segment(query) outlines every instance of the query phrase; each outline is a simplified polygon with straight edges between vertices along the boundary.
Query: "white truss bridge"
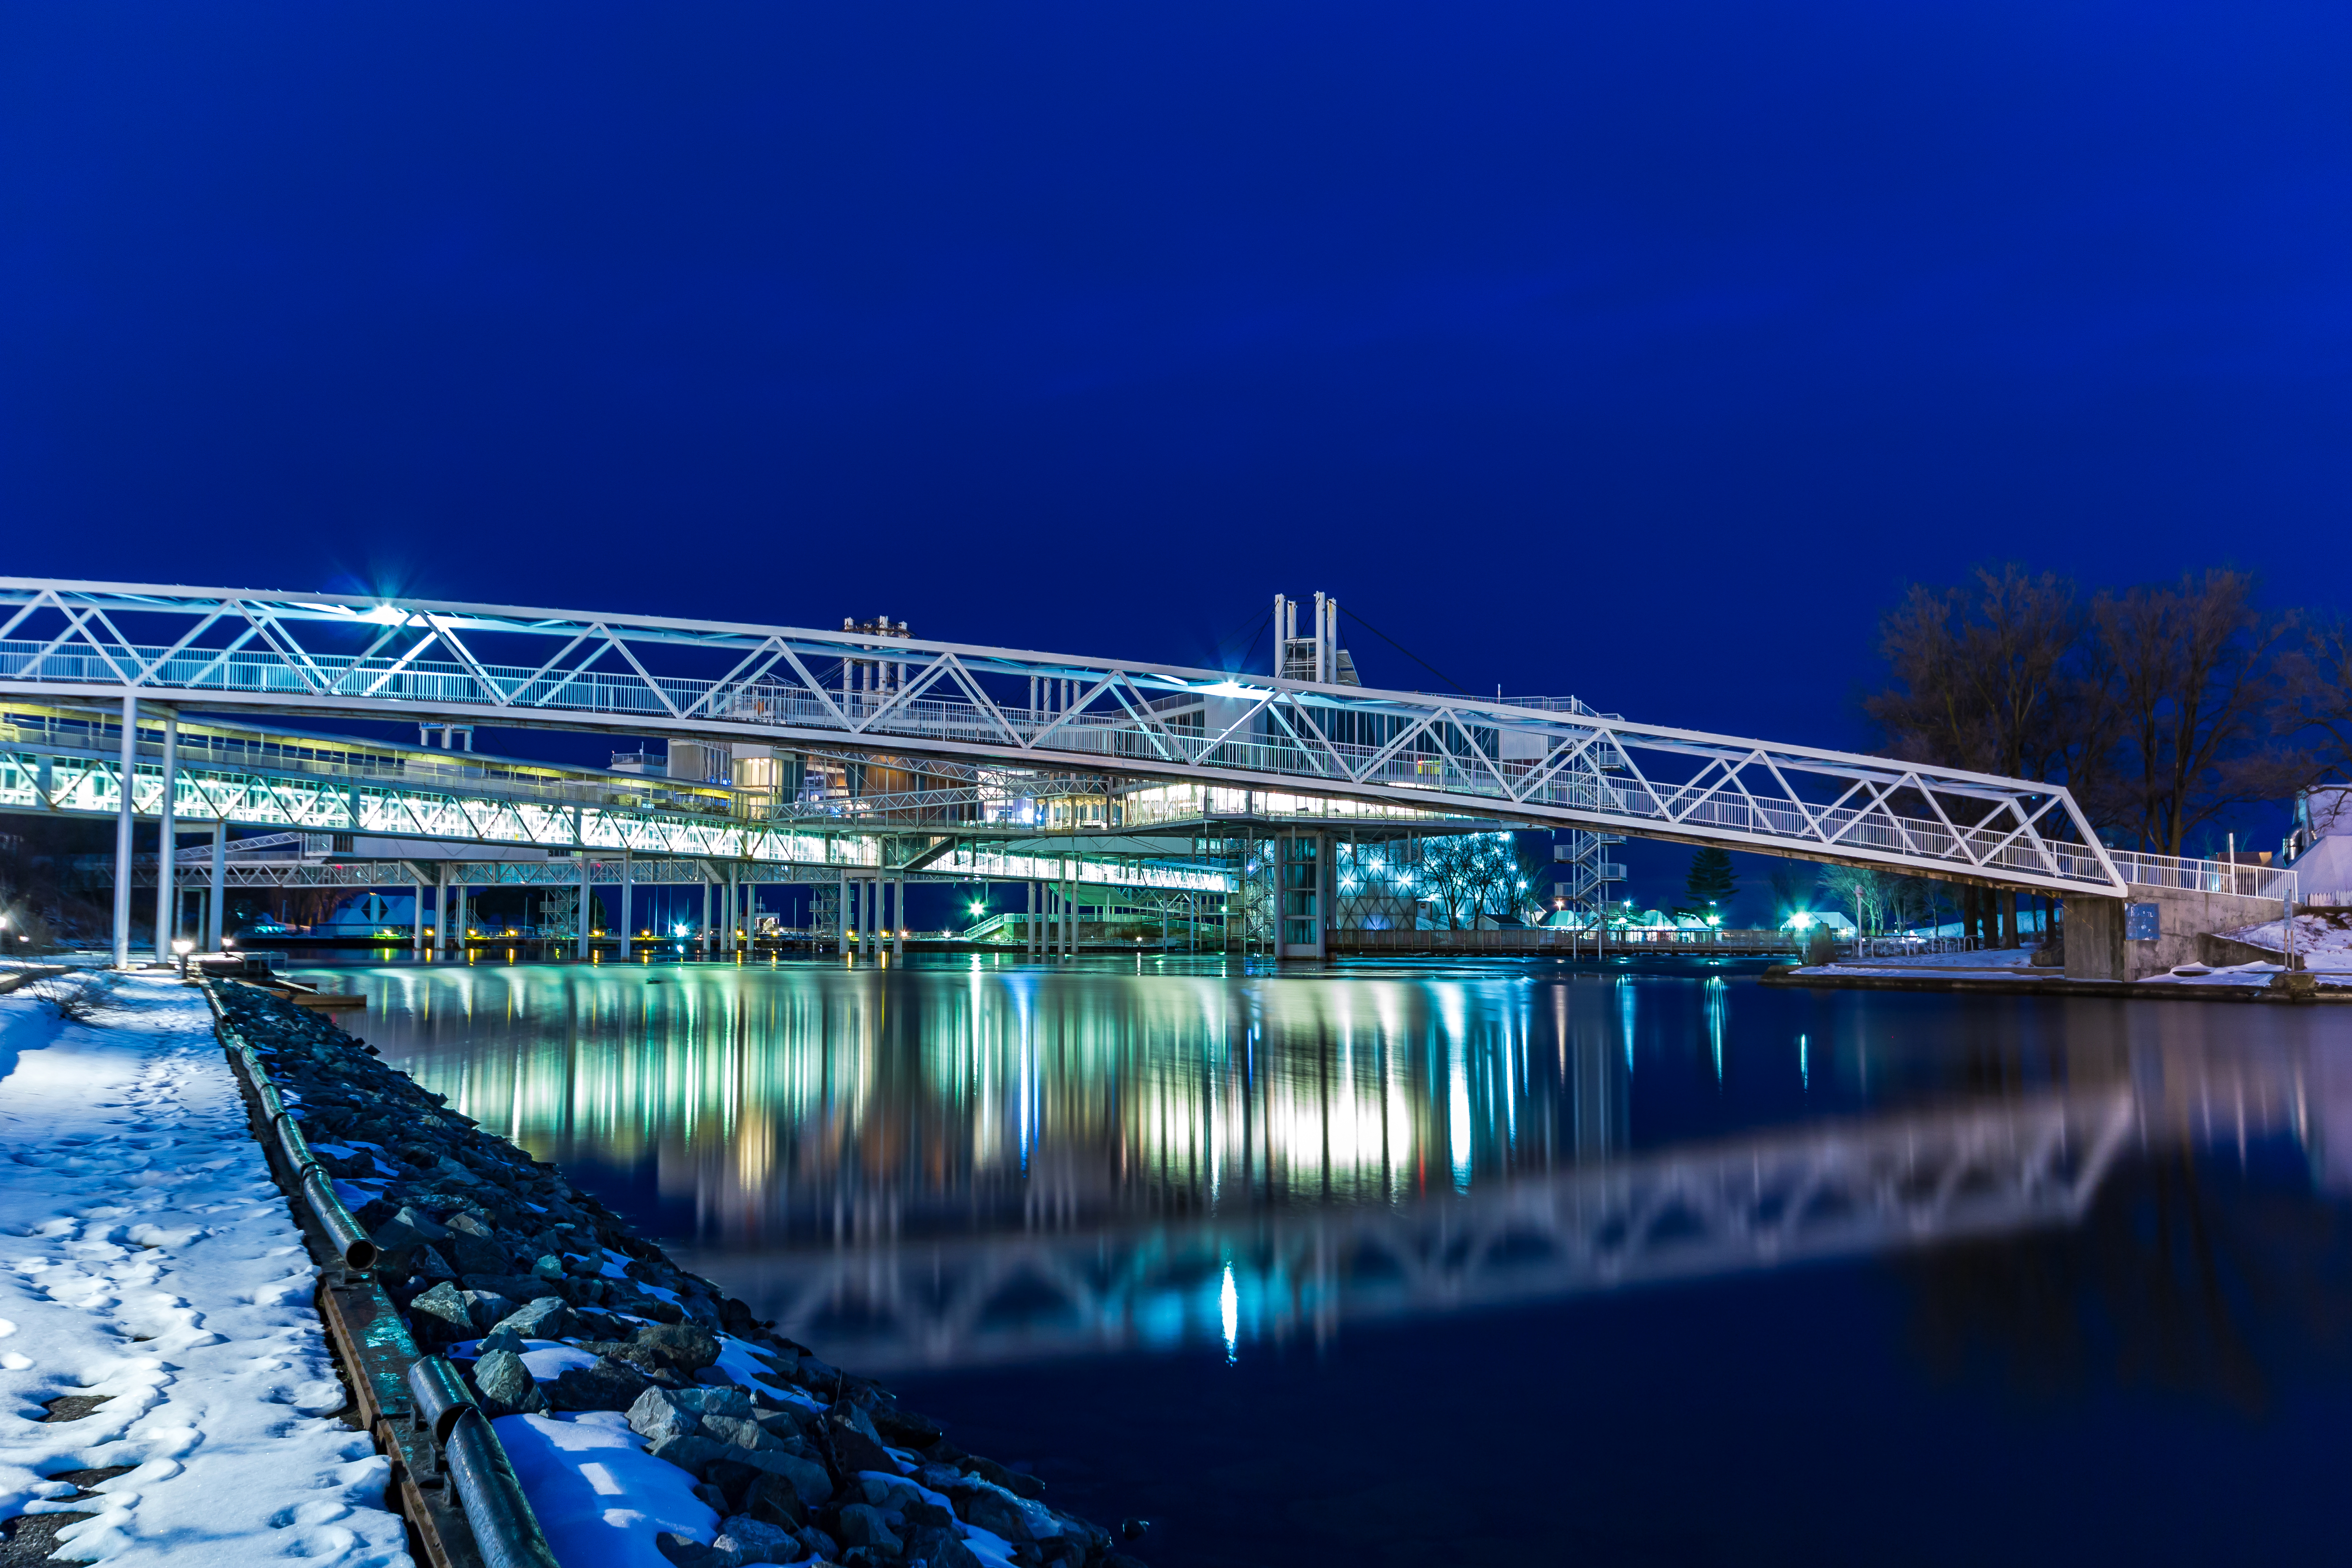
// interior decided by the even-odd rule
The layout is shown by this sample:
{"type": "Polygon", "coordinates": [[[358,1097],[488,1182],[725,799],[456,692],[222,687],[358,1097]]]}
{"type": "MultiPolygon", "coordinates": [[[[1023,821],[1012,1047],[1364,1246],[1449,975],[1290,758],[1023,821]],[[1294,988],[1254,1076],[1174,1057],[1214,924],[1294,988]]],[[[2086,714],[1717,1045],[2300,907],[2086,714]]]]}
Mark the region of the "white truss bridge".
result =
{"type": "Polygon", "coordinates": [[[1312,797],[1338,816],[1414,815],[1619,833],[1762,851],[2045,892],[2124,895],[2126,882],[2065,790],[2044,784],[1629,721],[1566,700],[1487,700],[1044,652],[813,629],[467,604],[110,583],[0,578],[0,698],[149,702],[194,711],[572,730],[809,746],[1181,786],[1184,815],[1223,809],[1247,816],[1260,796],[1312,797]]]}

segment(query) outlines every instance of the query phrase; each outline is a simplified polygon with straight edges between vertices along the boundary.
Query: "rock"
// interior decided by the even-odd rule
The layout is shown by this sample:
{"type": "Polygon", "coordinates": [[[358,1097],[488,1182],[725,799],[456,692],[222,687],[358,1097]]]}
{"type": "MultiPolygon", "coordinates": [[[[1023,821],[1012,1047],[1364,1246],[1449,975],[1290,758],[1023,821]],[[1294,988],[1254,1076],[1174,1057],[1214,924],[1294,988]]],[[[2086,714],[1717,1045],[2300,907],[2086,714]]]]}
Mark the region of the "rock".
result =
{"type": "Polygon", "coordinates": [[[713,1365],[719,1357],[719,1346],[715,1335],[690,1324],[650,1325],[640,1329],[631,1340],[632,1352],[627,1359],[638,1365],[688,1373],[713,1365]]]}
{"type": "Polygon", "coordinates": [[[1119,1527],[1119,1532],[1122,1538],[1130,1541],[1139,1541],[1147,1535],[1151,1528],[1150,1520],[1131,1517],[1123,1520],[1119,1527]]]}
{"type": "Polygon", "coordinates": [[[500,1321],[499,1327],[510,1330],[523,1338],[548,1341],[571,1338],[578,1331],[574,1315],[569,1305],[557,1297],[542,1295],[514,1310],[500,1321]]]}
{"type": "Polygon", "coordinates": [[[467,1305],[468,1320],[476,1334],[486,1332],[514,1312],[515,1303],[509,1298],[498,1292],[476,1289],[467,1289],[461,1293],[467,1305]]]}
{"type": "Polygon", "coordinates": [[[436,1247],[428,1245],[419,1245],[409,1254],[405,1270],[410,1278],[425,1279],[428,1284],[455,1280],[459,1277],[436,1247]]]}
{"type": "Polygon", "coordinates": [[[850,1545],[874,1547],[895,1556],[903,1549],[903,1543],[878,1509],[864,1502],[845,1505],[838,1510],[836,1527],[840,1539],[850,1545]]]}
{"type": "Polygon", "coordinates": [[[986,1480],[1023,1498],[1040,1500],[1045,1494],[1045,1485],[1035,1477],[1011,1469],[992,1460],[975,1457],[970,1460],[968,1468],[986,1480]]]}
{"type": "Polygon", "coordinates": [[[478,1354],[485,1354],[497,1351],[519,1352],[525,1348],[523,1337],[501,1323],[482,1338],[478,1344],[478,1354]]]}
{"type": "Polygon", "coordinates": [[[508,1298],[510,1310],[519,1310],[522,1304],[548,1295],[548,1288],[545,1282],[529,1275],[483,1274],[467,1274],[464,1280],[467,1288],[508,1298]]]}
{"type": "Polygon", "coordinates": [[[739,1560],[732,1554],[696,1542],[688,1536],[674,1531],[662,1531],[656,1536],[655,1543],[661,1555],[677,1568],[738,1568],[739,1560]]]}
{"type": "Polygon", "coordinates": [[[698,1429],[699,1418],[692,1410],[683,1407],[675,1393],[656,1388],[648,1388],[628,1407],[627,1419],[631,1428],[655,1445],[668,1437],[692,1435],[698,1429]]]}
{"type": "Polygon", "coordinates": [[[739,1455],[741,1451],[698,1435],[685,1434],[671,1436],[653,1442],[648,1450],[651,1455],[686,1470],[698,1479],[707,1479],[709,1469],[714,1461],[731,1455],[739,1455]]]}
{"type": "Polygon", "coordinates": [[[549,1407],[547,1400],[520,1357],[507,1350],[495,1350],[475,1361],[473,1373],[480,1405],[486,1415],[493,1418],[520,1414],[544,1414],[549,1407]]]}
{"type": "Polygon", "coordinates": [[[466,1299],[452,1283],[443,1282],[415,1297],[409,1304],[412,1332],[422,1349],[435,1350],[473,1336],[475,1331],[466,1299]]]}
{"type": "Polygon", "coordinates": [[[732,1385],[709,1387],[692,1387],[677,1391],[675,1396],[681,1406],[701,1415],[719,1415],[751,1419],[756,1418],[751,1396],[746,1391],[732,1385]]]}
{"type": "Polygon", "coordinates": [[[551,1281],[556,1281],[564,1278],[565,1272],[562,1260],[553,1254],[545,1254],[534,1258],[530,1271],[534,1276],[551,1281]]]}
{"type": "Polygon", "coordinates": [[[919,1450],[928,1448],[944,1436],[944,1429],[938,1424],[919,1415],[883,1405],[870,1412],[870,1422],[882,1441],[890,1446],[919,1450]]]}
{"type": "Polygon", "coordinates": [[[925,1501],[920,1489],[911,1483],[879,1474],[867,1473],[857,1477],[856,1489],[865,1502],[877,1508],[905,1512],[912,1507],[937,1507],[925,1501]]]}
{"type": "Polygon", "coordinates": [[[1028,1519],[1014,1500],[992,1488],[977,1486],[957,1500],[956,1510],[964,1521],[1014,1542],[1029,1542],[1034,1539],[1028,1519]]]}
{"type": "Polygon", "coordinates": [[[731,1444],[748,1449],[781,1449],[785,1446],[754,1422],[739,1417],[708,1414],[700,1418],[703,1432],[714,1440],[731,1444]]]}
{"type": "Polygon", "coordinates": [[[985,1562],[960,1539],[950,1539],[938,1547],[935,1552],[927,1559],[928,1568],[986,1568],[985,1562]]]}
{"type": "Polygon", "coordinates": [[[765,1474],[776,1476],[787,1481],[803,1502],[812,1507],[823,1505],[834,1496],[833,1481],[824,1468],[814,1462],[781,1450],[749,1450],[732,1447],[725,1452],[727,1460],[744,1465],[765,1474]]]}
{"type": "Polygon", "coordinates": [[[706,1482],[697,1482],[691,1489],[695,1496],[718,1515],[724,1516],[728,1513],[730,1506],[725,1495],[719,1489],[706,1482]]]}
{"type": "Polygon", "coordinates": [[[862,1412],[844,1402],[836,1402],[825,1421],[827,1435],[843,1470],[853,1472],[878,1470],[889,1475],[899,1474],[898,1462],[888,1455],[862,1412]]]}
{"type": "Polygon", "coordinates": [[[744,1502],[744,1511],[761,1521],[798,1531],[807,1524],[807,1508],[789,1480],[782,1477],[763,1473],[759,1474],[750,1488],[744,1502]]]}
{"type": "Polygon", "coordinates": [[[446,1240],[450,1233],[446,1227],[420,1214],[414,1207],[403,1206],[372,1233],[371,1238],[381,1251],[387,1252],[446,1240]]]}
{"type": "Polygon", "coordinates": [[[715,1544],[717,1549],[733,1553],[740,1563],[788,1563],[800,1554],[800,1542],[795,1532],[751,1516],[739,1514],[722,1520],[715,1544]]]}
{"type": "Polygon", "coordinates": [[[591,1366],[568,1368],[545,1389],[551,1405],[557,1411],[608,1410],[627,1412],[650,1385],[635,1369],[602,1357],[591,1366]]]}

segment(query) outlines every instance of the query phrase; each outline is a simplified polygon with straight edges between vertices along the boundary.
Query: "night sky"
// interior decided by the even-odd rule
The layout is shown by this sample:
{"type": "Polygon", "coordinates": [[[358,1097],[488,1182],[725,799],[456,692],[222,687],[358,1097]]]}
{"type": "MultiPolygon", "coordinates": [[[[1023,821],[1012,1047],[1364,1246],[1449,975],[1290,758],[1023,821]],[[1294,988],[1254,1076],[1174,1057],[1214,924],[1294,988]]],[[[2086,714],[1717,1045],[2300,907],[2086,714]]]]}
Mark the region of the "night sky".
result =
{"type": "Polygon", "coordinates": [[[1641,719],[1818,743],[1863,745],[1874,619],[1906,583],[2011,558],[2116,584],[2224,563],[2256,569],[2273,601],[2342,609],[2352,291],[2352,11],[2339,5],[1871,4],[1567,5],[12,5],[0,12],[0,532],[5,573],[352,590],[820,625],[887,612],[925,635],[1192,662],[1229,662],[1274,592],[1331,591],[1431,668],[1355,626],[1348,637],[1373,684],[1568,693],[1641,719]]]}

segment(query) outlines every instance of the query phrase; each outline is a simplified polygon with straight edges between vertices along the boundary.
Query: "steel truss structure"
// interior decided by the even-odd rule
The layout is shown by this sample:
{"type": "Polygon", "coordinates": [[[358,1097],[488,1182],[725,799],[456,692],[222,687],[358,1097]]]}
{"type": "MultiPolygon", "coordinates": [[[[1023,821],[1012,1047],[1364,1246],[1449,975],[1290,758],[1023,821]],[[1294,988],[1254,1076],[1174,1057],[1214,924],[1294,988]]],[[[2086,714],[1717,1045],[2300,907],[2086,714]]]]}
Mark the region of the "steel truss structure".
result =
{"type": "MultiPolygon", "coordinates": [[[[206,710],[711,737],[985,762],[1049,773],[1104,773],[1243,792],[1279,791],[1356,805],[1705,843],[2042,891],[2124,895],[2126,883],[2066,791],[2045,784],[1627,721],[1566,700],[1485,700],[1093,658],[814,629],[467,604],[159,585],[0,578],[0,693],[47,699],[128,698],[206,710]]],[[[561,834],[551,820],[520,830],[561,834]]]]}
{"type": "MultiPolygon", "coordinates": [[[[1223,872],[1120,860],[1024,854],[983,844],[941,847],[920,839],[928,857],[920,868],[893,863],[891,841],[871,831],[673,812],[601,802],[523,797],[431,782],[408,784],[340,772],[311,773],[279,768],[195,764],[183,760],[174,771],[173,816],[184,831],[218,821],[310,833],[525,847],[617,860],[625,852],[636,865],[732,861],[803,879],[845,871],[853,877],[926,871],[944,879],[1057,880],[1201,892],[1226,891],[1229,880],[1223,872]]],[[[110,746],[0,748],[0,809],[114,816],[121,803],[121,763],[110,746]]],[[[131,805],[136,816],[160,816],[164,788],[161,763],[142,761],[135,765],[131,805]]]]}

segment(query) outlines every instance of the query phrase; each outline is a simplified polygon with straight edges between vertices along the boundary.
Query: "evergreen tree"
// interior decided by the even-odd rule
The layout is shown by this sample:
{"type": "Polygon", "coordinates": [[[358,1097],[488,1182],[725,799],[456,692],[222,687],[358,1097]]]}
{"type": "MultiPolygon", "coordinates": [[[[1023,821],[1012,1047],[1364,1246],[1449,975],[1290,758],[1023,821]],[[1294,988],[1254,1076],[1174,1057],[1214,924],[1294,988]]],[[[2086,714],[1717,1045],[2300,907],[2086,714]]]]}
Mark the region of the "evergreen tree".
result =
{"type": "Polygon", "coordinates": [[[1711,911],[1728,917],[1729,906],[1737,892],[1735,871],[1728,852],[1718,847],[1706,847],[1695,850],[1686,877],[1685,911],[1703,918],[1711,911]]]}

